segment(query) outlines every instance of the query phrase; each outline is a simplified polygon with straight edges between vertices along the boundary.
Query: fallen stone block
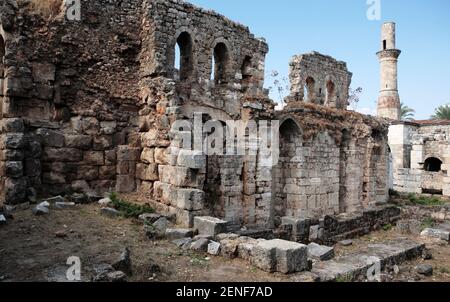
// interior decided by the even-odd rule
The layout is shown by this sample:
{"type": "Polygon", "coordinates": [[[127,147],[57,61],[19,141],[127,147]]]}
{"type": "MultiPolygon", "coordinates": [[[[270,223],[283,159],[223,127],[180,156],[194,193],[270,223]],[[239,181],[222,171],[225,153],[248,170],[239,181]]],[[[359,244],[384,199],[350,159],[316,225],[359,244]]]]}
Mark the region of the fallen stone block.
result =
{"type": "Polygon", "coordinates": [[[172,240],[186,238],[192,238],[193,234],[194,234],[192,229],[172,229],[168,228],[165,233],[168,240],[172,240]]]}
{"type": "Polygon", "coordinates": [[[172,241],[172,243],[176,245],[178,248],[182,248],[184,245],[192,243],[194,241],[190,238],[180,238],[182,239],[177,239],[172,241]]]}
{"type": "Polygon", "coordinates": [[[355,252],[329,261],[321,262],[317,262],[313,265],[312,272],[320,277],[321,282],[334,281],[338,279],[344,279],[347,281],[354,281],[361,277],[367,279],[367,273],[378,262],[382,271],[388,265],[399,265],[406,261],[419,257],[425,248],[424,244],[417,243],[405,238],[399,238],[392,241],[370,245],[355,252]]]}
{"type": "Polygon", "coordinates": [[[305,245],[293,242],[277,239],[274,240],[262,241],[257,244],[253,249],[251,261],[253,265],[267,272],[280,272],[285,274],[304,271],[308,268],[307,249],[305,245]]]}
{"type": "Polygon", "coordinates": [[[199,234],[203,235],[207,235],[212,236],[214,239],[218,234],[225,233],[227,229],[227,222],[217,218],[209,217],[195,217],[194,220],[194,229],[198,231],[199,234]]]}
{"type": "Polygon", "coordinates": [[[2,225],[6,224],[6,217],[2,214],[0,214],[0,225],[2,225]]]}
{"type": "Polygon", "coordinates": [[[421,234],[422,237],[426,237],[430,238],[439,239],[449,242],[450,240],[450,232],[449,230],[433,228],[426,228],[421,234]]]}
{"type": "Polygon", "coordinates": [[[44,214],[49,214],[49,210],[48,207],[43,206],[39,205],[36,205],[38,206],[34,207],[32,211],[34,215],[39,216],[46,215],[44,214]]]}
{"type": "Polygon", "coordinates": [[[335,252],[334,247],[329,247],[321,245],[314,243],[312,243],[308,245],[308,257],[312,259],[322,261],[326,261],[331,259],[335,257],[335,252]]]}
{"type": "Polygon", "coordinates": [[[169,222],[165,217],[162,217],[160,218],[151,225],[159,232],[163,234],[165,234],[167,229],[168,229],[170,223],[169,222]]]}
{"type": "Polygon", "coordinates": [[[140,221],[141,221],[146,224],[152,224],[162,217],[163,217],[162,215],[153,213],[144,213],[146,214],[142,214],[138,217],[140,221]]]}
{"type": "Polygon", "coordinates": [[[105,276],[107,276],[107,280],[110,282],[126,282],[127,276],[124,272],[120,271],[117,271],[109,273],[105,276]]]}
{"type": "Polygon", "coordinates": [[[421,264],[417,266],[415,268],[418,274],[426,276],[432,276],[433,274],[433,267],[431,265],[425,264],[421,264]]]}
{"type": "Polygon", "coordinates": [[[76,203],[72,202],[56,202],[55,205],[56,208],[58,209],[71,208],[76,206],[76,203]]]}
{"type": "Polygon", "coordinates": [[[115,209],[113,208],[102,208],[100,212],[101,212],[101,214],[110,218],[116,218],[122,215],[121,214],[121,213],[115,209]]]}
{"type": "Polygon", "coordinates": [[[209,243],[208,246],[207,252],[212,255],[217,256],[220,254],[221,244],[217,242],[213,241],[209,243]]]}
{"type": "Polygon", "coordinates": [[[193,251],[200,252],[206,252],[208,248],[209,242],[211,242],[207,239],[203,238],[192,243],[191,248],[193,251]]]}
{"type": "Polygon", "coordinates": [[[65,201],[63,197],[61,196],[58,196],[50,198],[44,200],[44,202],[46,202],[50,204],[53,203],[59,202],[63,202],[65,201]]]}
{"type": "Polygon", "coordinates": [[[111,265],[115,270],[124,272],[125,273],[129,276],[133,275],[132,274],[132,270],[131,253],[129,249],[130,248],[125,248],[124,250],[117,261],[111,265]]]}
{"type": "Polygon", "coordinates": [[[339,244],[345,247],[347,247],[353,245],[353,241],[351,240],[341,240],[343,241],[339,241],[339,244]]]}
{"type": "Polygon", "coordinates": [[[104,199],[100,199],[98,202],[98,204],[101,204],[99,205],[107,207],[109,206],[113,203],[112,202],[110,198],[102,198],[104,199]]]}

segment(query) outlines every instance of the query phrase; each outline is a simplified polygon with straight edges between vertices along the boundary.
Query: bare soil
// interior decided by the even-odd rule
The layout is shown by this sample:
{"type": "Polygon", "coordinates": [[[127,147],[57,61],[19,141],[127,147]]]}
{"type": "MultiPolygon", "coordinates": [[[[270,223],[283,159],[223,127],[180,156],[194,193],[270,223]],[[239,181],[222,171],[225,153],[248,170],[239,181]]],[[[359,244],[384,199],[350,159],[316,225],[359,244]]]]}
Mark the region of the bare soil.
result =
{"type": "MultiPolygon", "coordinates": [[[[265,273],[240,258],[234,260],[182,251],[169,241],[151,241],[146,237],[141,223],[132,219],[117,218],[113,219],[100,215],[100,206],[93,204],[90,205],[78,205],[74,208],[61,210],[51,209],[50,214],[43,216],[34,216],[30,208],[14,212],[14,220],[9,220],[7,225],[0,226],[0,281],[66,281],[66,272],[69,267],[66,263],[69,256],[76,256],[80,258],[82,266],[82,281],[91,281],[95,274],[95,268],[103,264],[113,264],[125,247],[129,247],[132,255],[133,275],[128,281],[157,282],[164,281],[189,282],[218,282],[222,281],[245,282],[281,282],[295,280],[295,276],[265,273]],[[148,270],[153,262],[161,267],[161,272],[153,273],[148,270]]],[[[392,277],[387,281],[450,281],[450,248],[447,244],[425,240],[416,236],[408,236],[416,241],[426,243],[433,253],[433,259],[427,261],[420,259],[406,263],[400,267],[400,274],[388,274],[392,277]],[[418,276],[414,270],[415,265],[426,262],[434,267],[434,275],[430,277],[418,276]]],[[[352,252],[368,244],[407,236],[400,234],[394,229],[387,231],[380,231],[355,240],[353,245],[349,247],[336,246],[337,256],[352,252]]]]}

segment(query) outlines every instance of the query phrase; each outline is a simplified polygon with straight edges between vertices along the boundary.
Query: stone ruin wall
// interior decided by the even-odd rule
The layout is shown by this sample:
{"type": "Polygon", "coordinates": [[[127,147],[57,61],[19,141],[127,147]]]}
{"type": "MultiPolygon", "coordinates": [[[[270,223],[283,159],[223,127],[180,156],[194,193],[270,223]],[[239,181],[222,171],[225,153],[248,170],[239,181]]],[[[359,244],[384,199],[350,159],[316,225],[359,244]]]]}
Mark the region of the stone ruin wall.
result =
{"type": "Polygon", "coordinates": [[[352,73],[348,71],[346,63],[335,59],[329,56],[323,55],[317,52],[294,56],[289,64],[290,70],[291,94],[287,99],[288,102],[304,102],[322,105],[333,108],[346,109],[348,105],[349,90],[352,77],[352,73]]]}
{"type": "Polygon", "coordinates": [[[432,122],[423,124],[417,123],[398,122],[393,124],[390,128],[389,135],[389,142],[393,158],[393,189],[399,192],[408,193],[437,193],[446,196],[450,196],[450,177],[449,173],[450,167],[450,127],[448,123],[432,122]],[[436,159],[441,162],[440,171],[429,171],[428,161],[432,159],[436,159]]]}
{"type": "MultiPolygon", "coordinates": [[[[127,193],[137,191],[147,197],[157,211],[176,215],[178,224],[192,226],[194,216],[211,215],[226,219],[234,226],[278,226],[284,216],[316,216],[356,211],[387,201],[387,125],[378,119],[322,106],[344,108],[351,77],[344,64],[325,57],[322,62],[327,69],[313,68],[315,79],[321,88],[333,79],[336,98],[326,103],[320,101],[304,104],[297,98],[282,112],[275,113],[273,103],[263,88],[264,76],[264,62],[268,47],[264,40],[255,38],[247,28],[212,12],[203,10],[181,1],[154,0],[110,2],[105,0],[82,1],[83,15],[81,22],[65,21],[62,15],[49,23],[9,0],[3,0],[2,35],[6,46],[2,95],[1,146],[1,200],[14,204],[35,199],[37,195],[63,194],[72,190],[97,195],[112,191],[127,193]],[[274,169],[263,166],[260,156],[209,156],[181,149],[182,139],[169,130],[176,120],[194,121],[194,112],[202,111],[202,119],[222,123],[228,120],[273,120],[290,121],[295,127],[281,125],[282,159],[274,169]],[[181,51],[180,70],[175,69],[175,49],[177,43],[181,51]]],[[[294,68],[291,75],[294,97],[299,76],[294,68]]]]}

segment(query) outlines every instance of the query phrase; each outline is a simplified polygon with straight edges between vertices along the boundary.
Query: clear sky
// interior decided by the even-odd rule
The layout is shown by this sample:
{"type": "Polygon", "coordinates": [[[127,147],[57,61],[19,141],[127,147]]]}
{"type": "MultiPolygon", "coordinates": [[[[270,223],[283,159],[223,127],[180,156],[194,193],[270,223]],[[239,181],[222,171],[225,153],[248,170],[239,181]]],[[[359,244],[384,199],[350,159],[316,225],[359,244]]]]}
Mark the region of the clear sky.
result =
{"type": "MultiPolygon", "coordinates": [[[[295,54],[301,54],[315,50],[347,62],[349,70],[353,73],[352,88],[363,87],[363,92],[358,110],[368,113],[375,111],[379,87],[379,64],[375,54],[380,48],[380,30],[382,22],[393,21],[397,23],[397,48],[402,50],[399,65],[399,89],[401,100],[416,111],[416,119],[428,119],[436,107],[450,102],[450,0],[381,0],[381,21],[370,21],[367,17],[368,5],[366,0],[188,0],[193,4],[216,11],[233,20],[248,26],[255,35],[266,39],[270,48],[266,61],[266,72],[273,70],[279,71],[281,76],[287,76],[289,59],[295,54]]],[[[266,76],[266,86],[272,85],[266,76]]]]}

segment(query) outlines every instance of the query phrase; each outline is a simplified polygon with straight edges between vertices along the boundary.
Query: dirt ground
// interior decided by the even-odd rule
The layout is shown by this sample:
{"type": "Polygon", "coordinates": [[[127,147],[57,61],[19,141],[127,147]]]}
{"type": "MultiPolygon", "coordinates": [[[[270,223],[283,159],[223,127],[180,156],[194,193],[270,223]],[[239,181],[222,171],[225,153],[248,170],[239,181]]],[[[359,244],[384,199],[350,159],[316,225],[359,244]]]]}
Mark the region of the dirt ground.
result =
{"type": "MultiPolygon", "coordinates": [[[[90,281],[95,274],[95,268],[103,264],[111,264],[117,259],[126,246],[130,248],[132,256],[133,276],[127,280],[148,282],[171,281],[183,282],[222,281],[274,282],[291,281],[295,277],[278,274],[268,274],[257,269],[245,261],[238,259],[234,260],[182,251],[168,241],[152,241],[146,238],[142,224],[132,219],[119,218],[113,219],[100,215],[100,206],[93,204],[89,205],[78,205],[74,208],[61,210],[51,209],[50,214],[43,216],[34,216],[30,208],[14,212],[14,219],[9,221],[7,225],[0,226],[0,281],[66,281],[66,272],[69,267],[66,263],[69,256],[76,256],[80,258],[82,267],[81,276],[83,281],[90,281]],[[148,270],[154,262],[161,267],[161,272],[153,273],[148,270]]],[[[434,266],[434,275],[430,277],[420,277],[413,272],[416,265],[425,261],[422,259],[407,263],[400,267],[400,273],[388,281],[450,281],[450,247],[437,242],[426,242],[433,254],[434,258],[426,262],[434,266]]],[[[380,231],[355,240],[352,247],[336,247],[337,256],[351,252],[366,244],[406,236],[398,234],[395,228],[389,231],[380,231]]],[[[424,240],[416,237],[410,237],[417,241],[424,240]]]]}

